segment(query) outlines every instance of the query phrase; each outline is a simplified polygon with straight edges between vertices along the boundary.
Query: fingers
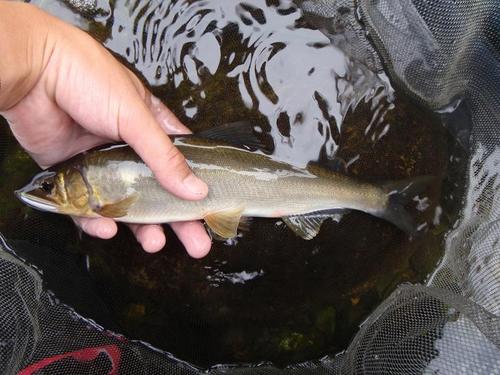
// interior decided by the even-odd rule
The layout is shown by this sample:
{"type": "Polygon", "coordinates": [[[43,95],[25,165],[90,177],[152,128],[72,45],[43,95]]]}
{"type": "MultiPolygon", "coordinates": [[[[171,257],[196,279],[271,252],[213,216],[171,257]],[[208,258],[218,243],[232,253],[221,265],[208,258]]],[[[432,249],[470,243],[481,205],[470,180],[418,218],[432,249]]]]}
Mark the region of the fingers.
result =
{"type": "Polygon", "coordinates": [[[201,258],[207,255],[211,247],[211,241],[202,223],[198,221],[191,221],[189,222],[181,222],[171,223],[172,228],[185,247],[189,255],[194,258],[201,258]]]}
{"type": "MultiPolygon", "coordinates": [[[[157,252],[163,248],[166,242],[162,227],[158,225],[146,225],[130,224],[129,226],[138,241],[146,252],[152,253],[157,252]]],[[[82,218],[72,217],[73,221],[86,233],[91,236],[103,239],[109,239],[113,237],[117,234],[118,227],[114,220],[107,218],[82,218]]]]}
{"type": "MultiPolygon", "coordinates": [[[[189,222],[180,222],[171,224],[174,231],[190,256],[194,258],[201,258],[207,255],[210,250],[211,242],[202,224],[196,221],[189,222]]],[[[160,225],[148,225],[128,224],[138,241],[146,252],[153,253],[157,252],[164,248],[166,241],[165,235],[160,225]]]]}
{"type": "Polygon", "coordinates": [[[129,224],[128,226],[134,234],[137,240],[141,245],[146,252],[150,253],[154,253],[160,251],[165,246],[166,242],[166,238],[163,229],[160,225],[149,225],[129,224]]]}
{"type": "MultiPolygon", "coordinates": [[[[172,228],[186,249],[189,255],[194,258],[201,258],[207,255],[211,247],[211,241],[201,222],[195,221],[189,222],[179,222],[171,224],[172,228]]],[[[138,241],[146,252],[153,253],[160,251],[165,247],[166,239],[163,229],[160,225],[150,225],[128,224],[129,227],[138,241]]],[[[73,221],[86,233],[91,236],[103,239],[109,239],[115,236],[118,230],[116,222],[108,218],[80,218],[72,217],[73,221]]]]}
{"type": "Polygon", "coordinates": [[[91,236],[96,237],[103,239],[109,239],[116,235],[118,229],[115,221],[111,219],[107,218],[80,218],[72,217],[73,221],[86,233],[91,236]]]}

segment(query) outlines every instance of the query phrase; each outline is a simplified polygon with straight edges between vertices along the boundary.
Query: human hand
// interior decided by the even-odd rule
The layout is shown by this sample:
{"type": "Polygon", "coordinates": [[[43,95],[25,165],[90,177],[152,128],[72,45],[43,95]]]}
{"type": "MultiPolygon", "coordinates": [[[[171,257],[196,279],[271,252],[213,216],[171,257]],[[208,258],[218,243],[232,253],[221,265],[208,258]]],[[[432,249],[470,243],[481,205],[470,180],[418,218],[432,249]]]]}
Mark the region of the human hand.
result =
{"type": "MultiPolygon", "coordinates": [[[[40,166],[47,167],[97,145],[121,140],[129,144],[148,165],[164,188],[184,199],[195,200],[204,198],[208,191],[206,184],[197,178],[188,167],[183,156],[172,144],[167,134],[184,133],[190,132],[157,98],[153,97],[134,74],[121,64],[103,47],[84,32],[57,19],[29,4],[0,1],[0,114],[8,120],[14,136],[40,166]]],[[[173,229],[191,256],[197,258],[207,254],[212,244],[201,222],[171,223],[173,229]]],[[[158,225],[143,225],[131,224],[130,228],[146,252],[156,252],[164,247],[166,240],[162,227],[158,225]]],[[[110,218],[73,218],[87,234],[105,239],[113,237],[117,232],[117,224],[110,218]]]]}

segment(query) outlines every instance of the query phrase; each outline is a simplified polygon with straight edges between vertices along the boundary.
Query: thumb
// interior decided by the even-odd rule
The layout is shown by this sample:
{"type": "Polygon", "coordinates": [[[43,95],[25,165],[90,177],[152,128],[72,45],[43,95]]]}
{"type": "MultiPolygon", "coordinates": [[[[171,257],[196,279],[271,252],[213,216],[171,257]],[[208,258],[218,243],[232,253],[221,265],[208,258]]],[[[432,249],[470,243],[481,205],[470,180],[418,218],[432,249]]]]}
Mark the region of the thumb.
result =
{"type": "Polygon", "coordinates": [[[193,200],[204,198],[208,192],[208,187],[203,181],[196,177],[188,166],[184,157],[181,153],[172,143],[169,137],[160,126],[141,97],[137,95],[131,103],[123,103],[119,112],[118,129],[120,138],[131,146],[150,168],[161,185],[172,193],[184,199],[193,200]]]}

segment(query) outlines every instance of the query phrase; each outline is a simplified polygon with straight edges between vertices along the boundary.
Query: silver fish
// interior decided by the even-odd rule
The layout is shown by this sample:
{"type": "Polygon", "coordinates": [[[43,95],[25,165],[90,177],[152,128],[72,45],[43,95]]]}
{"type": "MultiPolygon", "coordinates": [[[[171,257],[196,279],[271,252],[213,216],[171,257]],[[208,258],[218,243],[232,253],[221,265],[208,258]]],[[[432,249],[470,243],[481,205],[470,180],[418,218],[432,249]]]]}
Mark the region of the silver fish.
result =
{"type": "Polygon", "coordinates": [[[118,221],[136,223],[164,223],[203,219],[213,232],[223,238],[235,237],[241,219],[245,217],[281,218],[299,236],[308,240],[316,236],[324,220],[337,217],[339,213],[348,210],[359,210],[386,220],[410,234],[415,232],[415,224],[404,207],[408,200],[428,185],[430,177],[422,177],[377,185],[363,182],[311,163],[303,168],[278,160],[259,150],[240,146],[244,144],[253,147],[259,146],[254,137],[246,132],[227,125],[223,130],[217,129],[194,135],[173,137],[174,143],[183,154],[194,173],[209,185],[209,194],[204,200],[190,201],[179,199],[162,188],[148,167],[128,145],[117,145],[98,148],[78,155],[35,176],[30,183],[15,193],[27,205],[41,210],[82,217],[110,217],[118,221]]]}

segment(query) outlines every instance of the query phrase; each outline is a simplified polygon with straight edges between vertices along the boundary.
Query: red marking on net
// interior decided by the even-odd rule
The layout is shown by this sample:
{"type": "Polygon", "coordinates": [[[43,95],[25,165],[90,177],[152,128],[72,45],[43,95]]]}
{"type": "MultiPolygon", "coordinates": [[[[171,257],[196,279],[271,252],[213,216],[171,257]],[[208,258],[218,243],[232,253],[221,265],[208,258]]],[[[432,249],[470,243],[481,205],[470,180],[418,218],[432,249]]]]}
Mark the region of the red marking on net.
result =
{"type": "Polygon", "coordinates": [[[54,363],[65,359],[70,358],[80,362],[89,362],[94,360],[102,353],[108,356],[112,366],[107,375],[117,375],[121,358],[121,349],[116,345],[107,345],[99,347],[86,348],[71,352],[55,355],[51,357],[45,358],[21,370],[17,375],[32,375],[50,365],[54,363]]]}

